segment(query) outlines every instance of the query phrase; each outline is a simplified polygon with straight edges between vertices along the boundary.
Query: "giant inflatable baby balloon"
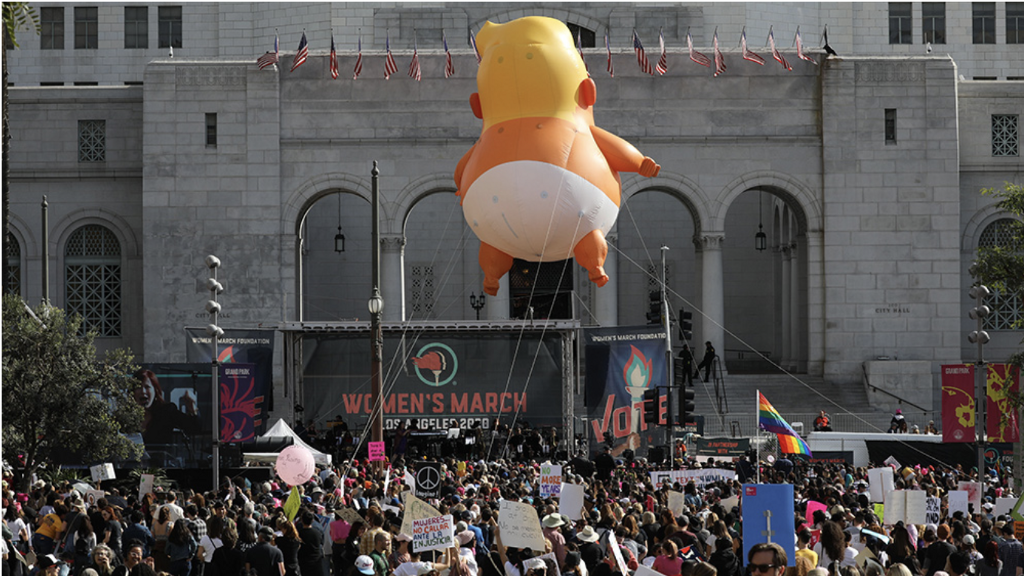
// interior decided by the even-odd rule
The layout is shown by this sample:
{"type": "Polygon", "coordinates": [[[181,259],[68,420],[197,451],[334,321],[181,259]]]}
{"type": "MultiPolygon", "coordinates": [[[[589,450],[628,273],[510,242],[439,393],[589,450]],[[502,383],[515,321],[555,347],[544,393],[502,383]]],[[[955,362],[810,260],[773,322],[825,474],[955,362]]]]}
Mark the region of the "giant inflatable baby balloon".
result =
{"type": "Polygon", "coordinates": [[[515,258],[537,262],[562,260],[573,257],[588,270],[589,279],[601,287],[609,281],[603,267],[608,251],[605,236],[616,220],[621,198],[620,172],[634,172],[653,178],[661,167],[622,139],[594,125],[593,112],[597,89],[587,72],[567,27],[560,21],[544,17],[526,17],[503,24],[486,23],[475,39],[482,58],[477,77],[478,91],[469,99],[474,114],[484,121],[480,138],[458,163],[454,176],[467,223],[481,241],[479,261],[485,275],[483,289],[492,296],[497,293],[500,278],[508,272],[515,258]]]}

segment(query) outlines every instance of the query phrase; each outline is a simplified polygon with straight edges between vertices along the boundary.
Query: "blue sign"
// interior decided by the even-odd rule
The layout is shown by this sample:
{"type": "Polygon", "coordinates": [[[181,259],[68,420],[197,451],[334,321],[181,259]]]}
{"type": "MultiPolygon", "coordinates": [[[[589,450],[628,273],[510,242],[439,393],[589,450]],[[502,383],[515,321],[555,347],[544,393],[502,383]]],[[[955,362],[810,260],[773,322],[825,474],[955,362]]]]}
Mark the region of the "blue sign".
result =
{"type": "Polygon", "coordinates": [[[795,553],[794,540],[795,526],[794,503],[794,487],[790,484],[744,484],[742,502],[743,524],[743,560],[746,561],[750,548],[759,543],[776,543],[786,551],[788,566],[795,566],[795,553]]]}

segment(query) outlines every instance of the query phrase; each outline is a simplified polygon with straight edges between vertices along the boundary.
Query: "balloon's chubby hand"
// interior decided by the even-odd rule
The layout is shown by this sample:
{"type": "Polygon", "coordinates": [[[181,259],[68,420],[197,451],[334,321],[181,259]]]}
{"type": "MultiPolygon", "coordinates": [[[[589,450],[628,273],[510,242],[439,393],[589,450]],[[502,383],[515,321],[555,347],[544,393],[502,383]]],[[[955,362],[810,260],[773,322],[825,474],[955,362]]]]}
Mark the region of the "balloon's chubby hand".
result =
{"type": "Polygon", "coordinates": [[[651,157],[644,157],[643,161],[638,171],[641,176],[650,177],[654,177],[658,175],[660,171],[660,167],[651,157]]]}

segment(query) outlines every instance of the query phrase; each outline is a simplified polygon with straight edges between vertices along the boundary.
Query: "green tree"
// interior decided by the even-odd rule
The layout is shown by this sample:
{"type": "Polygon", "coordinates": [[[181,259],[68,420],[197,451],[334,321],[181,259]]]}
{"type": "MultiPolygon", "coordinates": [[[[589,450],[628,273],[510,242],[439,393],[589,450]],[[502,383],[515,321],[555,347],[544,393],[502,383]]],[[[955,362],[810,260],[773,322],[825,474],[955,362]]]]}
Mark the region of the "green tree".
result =
{"type": "MultiPolygon", "coordinates": [[[[1015,218],[1003,240],[997,245],[981,247],[978,251],[978,258],[970,271],[977,281],[997,290],[1003,295],[1024,298],[1024,186],[1007,182],[1003,188],[982,189],[981,194],[998,198],[997,207],[1007,215],[1015,218]]],[[[1024,352],[1017,352],[1007,361],[1018,366],[1024,366],[1024,352]]],[[[1018,321],[1015,327],[1020,328],[1024,327],[1024,322],[1018,321]]]]}
{"type": "Polygon", "coordinates": [[[3,29],[2,60],[2,105],[2,154],[0,180],[0,188],[2,188],[2,207],[3,219],[2,242],[0,256],[5,258],[7,253],[9,214],[9,155],[10,141],[9,122],[7,44],[18,47],[17,32],[22,29],[31,28],[38,34],[40,30],[38,15],[26,2],[2,2],[3,29]]]}
{"type": "Polygon", "coordinates": [[[4,294],[2,308],[3,330],[2,353],[2,409],[3,457],[14,469],[14,481],[18,488],[25,489],[33,473],[49,462],[58,448],[80,455],[82,464],[92,464],[110,460],[138,458],[142,449],[123,434],[140,430],[144,410],[134,401],[135,367],[131,353],[122,349],[107,352],[99,361],[93,343],[95,332],[82,333],[82,319],[76,315],[68,317],[61,309],[43,303],[33,312],[19,296],[4,294]]]}

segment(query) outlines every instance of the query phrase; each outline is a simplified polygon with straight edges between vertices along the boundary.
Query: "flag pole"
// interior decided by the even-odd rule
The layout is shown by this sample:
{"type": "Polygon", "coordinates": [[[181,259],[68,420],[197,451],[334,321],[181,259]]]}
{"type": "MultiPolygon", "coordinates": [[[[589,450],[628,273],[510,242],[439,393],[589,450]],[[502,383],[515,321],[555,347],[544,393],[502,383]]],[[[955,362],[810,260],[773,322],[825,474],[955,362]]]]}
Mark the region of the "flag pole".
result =
{"type": "Polygon", "coordinates": [[[757,395],[755,407],[755,430],[756,458],[755,464],[756,476],[756,483],[760,484],[760,445],[759,412],[759,404],[760,394],[759,389],[755,391],[757,395]]]}

